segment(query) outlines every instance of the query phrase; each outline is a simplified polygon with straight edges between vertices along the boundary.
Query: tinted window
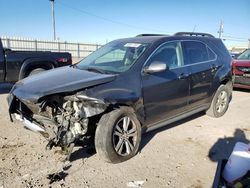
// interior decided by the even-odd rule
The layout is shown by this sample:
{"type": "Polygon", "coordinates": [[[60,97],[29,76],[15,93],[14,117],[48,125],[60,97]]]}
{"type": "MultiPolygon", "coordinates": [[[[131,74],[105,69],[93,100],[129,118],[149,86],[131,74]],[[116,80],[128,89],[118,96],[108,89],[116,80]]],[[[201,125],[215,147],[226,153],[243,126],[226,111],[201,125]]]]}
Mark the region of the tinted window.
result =
{"type": "Polygon", "coordinates": [[[184,43],[183,41],[183,46],[185,53],[185,64],[192,64],[206,61],[210,60],[210,59],[208,55],[207,46],[204,44],[200,42],[192,41],[185,41],[184,43]]]}
{"type": "Polygon", "coordinates": [[[183,65],[183,61],[181,45],[180,42],[170,42],[163,45],[158,49],[154,53],[150,59],[149,62],[151,63],[155,61],[163,62],[167,64],[169,67],[170,68],[175,68],[183,65]]]}
{"type": "Polygon", "coordinates": [[[208,52],[208,54],[209,60],[213,60],[216,59],[216,55],[215,54],[210,48],[207,48],[208,52]]]}

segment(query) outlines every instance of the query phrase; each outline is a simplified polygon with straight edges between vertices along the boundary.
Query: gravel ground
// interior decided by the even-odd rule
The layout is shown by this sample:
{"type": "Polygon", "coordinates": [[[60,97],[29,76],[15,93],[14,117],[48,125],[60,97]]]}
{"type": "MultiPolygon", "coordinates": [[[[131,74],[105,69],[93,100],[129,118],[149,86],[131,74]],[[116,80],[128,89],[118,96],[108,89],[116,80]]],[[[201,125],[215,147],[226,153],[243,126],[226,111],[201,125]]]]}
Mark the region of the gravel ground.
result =
{"type": "Polygon", "coordinates": [[[24,129],[20,123],[11,123],[7,112],[8,108],[6,100],[6,94],[0,94],[0,188],[11,187],[120,187],[127,187],[127,183],[131,181],[144,181],[143,187],[211,187],[214,177],[218,160],[223,157],[227,157],[231,152],[236,141],[242,141],[248,143],[250,138],[250,118],[249,114],[250,104],[250,92],[239,90],[233,92],[233,98],[228,111],[225,116],[217,119],[210,118],[202,113],[144,135],[140,152],[133,158],[120,164],[111,164],[105,163],[98,157],[94,151],[83,149],[80,146],[75,148],[71,158],[71,166],[62,174],[63,180],[51,184],[48,175],[56,172],[61,169],[62,162],[59,160],[63,157],[58,153],[56,148],[50,151],[45,150],[46,141],[40,135],[24,129]]]}

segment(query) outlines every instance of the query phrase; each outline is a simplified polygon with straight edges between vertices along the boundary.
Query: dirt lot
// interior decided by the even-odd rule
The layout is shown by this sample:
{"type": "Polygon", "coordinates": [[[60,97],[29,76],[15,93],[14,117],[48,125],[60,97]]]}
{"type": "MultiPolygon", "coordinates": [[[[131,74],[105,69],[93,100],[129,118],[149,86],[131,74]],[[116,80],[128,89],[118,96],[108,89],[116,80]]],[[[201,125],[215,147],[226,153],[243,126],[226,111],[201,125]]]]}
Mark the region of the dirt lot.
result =
{"type": "Polygon", "coordinates": [[[46,141],[39,135],[25,129],[19,124],[14,124],[10,123],[7,111],[6,94],[0,94],[0,188],[11,187],[115,187],[127,187],[127,182],[140,180],[145,181],[142,187],[211,187],[215,172],[218,158],[225,157],[230,153],[235,142],[239,140],[247,143],[250,138],[250,118],[249,114],[250,104],[250,93],[246,91],[234,91],[233,98],[228,111],[226,115],[221,118],[217,119],[210,118],[203,114],[199,114],[192,117],[153,132],[146,134],[143,139],[140,153],[128,161],[120,164],[109,164],[105,163],[92,151],[88,150],[87,152],[80,147],[76,147],[71,159],[72,165],[63,175],[65,176],[64,180],[50,184],[48,175],[60,170],[61,162],[59,161],[60,155],[55,153],[56,149],[49,151],[45,151],[46,141]]]}

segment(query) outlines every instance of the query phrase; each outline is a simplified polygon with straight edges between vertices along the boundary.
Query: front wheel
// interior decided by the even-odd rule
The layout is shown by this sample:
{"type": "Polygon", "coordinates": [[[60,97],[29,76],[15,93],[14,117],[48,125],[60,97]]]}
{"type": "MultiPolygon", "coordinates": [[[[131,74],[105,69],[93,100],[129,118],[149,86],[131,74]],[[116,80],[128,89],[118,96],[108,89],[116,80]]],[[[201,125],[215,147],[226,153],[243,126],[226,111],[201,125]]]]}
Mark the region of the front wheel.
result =
{"type": "Polygon", "coordinates": [[[100,120],[97,127],[95,137],[95,145],[97,153],[101,158],[108,162],[117,163],[125,161],[129,159],[135,155],[138,151],[140,145],[141,139],[141,127],[140,123],[137,118],[132,109],[128,107],[122,107],[112,111],[108,113],[103,115],[100,120]]]}
{"type": "Polygon", "coordinates": [[[206,114],[212,117],[218,118],[219,117],[223,116],[227,110],[229,105],[231,95],[231,91],[228,85],[221,85],[217,90],[214,96],[209,109],[206,112],[206,114]]]}

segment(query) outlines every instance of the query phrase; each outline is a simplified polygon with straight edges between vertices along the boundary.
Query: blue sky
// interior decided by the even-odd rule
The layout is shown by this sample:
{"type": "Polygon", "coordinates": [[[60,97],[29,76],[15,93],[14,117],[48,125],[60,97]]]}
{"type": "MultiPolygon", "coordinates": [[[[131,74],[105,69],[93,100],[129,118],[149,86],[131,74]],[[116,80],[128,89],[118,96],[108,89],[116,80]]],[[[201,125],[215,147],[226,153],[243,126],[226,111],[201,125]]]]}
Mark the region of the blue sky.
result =
{"type": "MultiPolygon", "coordinates": [[[[153,0],[155,1],[138,0],[55,0],[56,30],[57,36],[63,41],[71,41],[95,43],[103,44],[114,39],[125,37],[135,36],[140,33],[163,33],[172,34],[179,31],[190,31],[203,32],[207,32],[217,36],[220,22],[222,19],[224,23],[224,32],[225,44],[228,46],[236,46],[247,45],[247,39],[250,38],[250,0],[153,0]]],[[[51,3],[47,0],[0,0],[0,36],[35,38],[50,40],[53,38],[51,18],[51,3]]]]}

